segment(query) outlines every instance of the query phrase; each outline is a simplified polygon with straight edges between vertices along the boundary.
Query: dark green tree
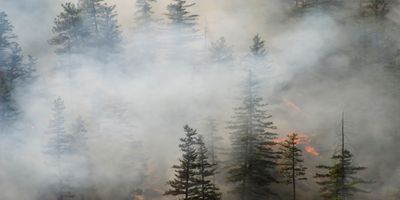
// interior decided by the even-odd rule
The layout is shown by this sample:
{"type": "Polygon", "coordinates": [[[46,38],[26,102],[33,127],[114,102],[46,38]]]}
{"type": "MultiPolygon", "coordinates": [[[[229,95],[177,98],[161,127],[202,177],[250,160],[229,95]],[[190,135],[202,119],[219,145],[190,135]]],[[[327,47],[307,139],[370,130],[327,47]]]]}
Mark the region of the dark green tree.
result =
{"type": "Polygon", "coordinates": [[[67,53],[82,53],[83,47],[87,47],[90,31],[84,24],[84,20],[81,8],[78,8],[75,4],[71,3],[66,3],[62,5],[63,10],[54,21],[53,32],[55,36],[49,40],[49,43],[58,47],[56,53],[62,54],[67,53]]]}
{"type": "Polygon", "coordinates": [[[264,58],[267,54],[265,47],[265,41],[261,38],[262,37],[258,34],[253,37],[253,43],[250,47],[250,52],[252,57],[253,56],[255,58],[264,58]]]}
{"type": "Polygon", "coordinates": [[[293,200],[296,200],[296,185],[297,181],[302,181],[307,179],[305,176],[306,167],[301,164],[305,161],[302,158],[302,150],[297,147],[299,140],[298,134],[295,133],[288,135],[286,140],[280,143],[280,161],[279,163],[281,167],[280,171],[282,175],[283,179],[283,183],[290,185],[292,185],[293,200]]]}
{"type": "Polygon", "coordinates": [[[179,164],[172,167],[175,169],[175,178],[167,183],[171,188],[164,193],[164,195],[168,195],[177,196],[181,199],[186,200],[191,200],[198,199],[198,181],[196,177],[198,174],[198,162],[197,164],[198,155],[196,147],[197,147],[197,131],[191,128],[187,125],[184,126],[185,137],[180,139],[181,143],[179,146],[182,152],[182,158],[179,159],[179,164]]]}
{"type": "Polygon", "coordinates": [[[192,14],[187,9],[195,5],[195,3],[187,3],[187,1],[183,0],[173,0],[173,3],[169,4],[167,8],[168,12],[166,15],[171,21],[173,25],[180,27],[188,27],[192,28],[197,24],[197,20],[199,16],[200,15],[192,14]]]}
{"type": "Polygon", "coordinates": [[[320,194],[324,199],[335,200],[340,200],[351,199],[355,193],[360,192],[367,192],[359,187],[360,184],[366,184],[370,182],[356,176],[358,172],[367,169],[364,167],[354,165],[352,155],[349,150],[344,150],[343,154],[340,153],[333,155],[331,159],[335,162],[332,166],[326,165],[321,165],[317,166],[317,169],[324,170],[326,173],[316,173],[315,177],[317,180],[317,182],[320,186],[320,194]]]}
{"type": "Polygon", "coordinates": [[[23,62],[23,55],[22,50],[19,45],[15,40],[17,37],[13,31],[13,27],[8,18],[7,14],[4,12],[0,12],[0,127],[0,131],[3,133],[11,130],[15,123],[19,117],[21,112],[18,108],[18,105],[14,95],[17,89],[22,83],[23,76],[26,76],[25,72],[25,65],[23,62]]]}
{"type": "Polygon", "coordinates": [[[350,151],[345,148],[344,116],[344,112],[342,116],[341,137],[341,151],[335,154],[330,158],[333,160],[334,164],[330,166],[328,165],[321,165],[317,166],[317,169],[324,170],[326,173],[316,173],[315,177],[317,180],[317,182],[320,186],[320,196],[325,199],[334,200],[343,200],[348,199],[353,197],[355,193],[362,192],[367,192],[359,187],[360,184],[367,184],[371,182],[366,180],[362,178],[356,176],[358,172],[366,169],[366,167],[356,166],[353,160],[353,156],[350,151]]]}
{"type": "Polygon", "coordinates": [[[251,70],[245,83],[243,93],[241,99],[241,106],[235,108],[235,114],[232,121],[229,126],[231,130],[232,150],[230,158],[228,161],[228,181],[235,184],[234,191],[237,192],[241,200],[251,200],[264,199],[273,196],[274,192],[270,188],[271,184],[278,182],[275,177],[277,166],[277,153],[272,149],[275,145],[276,134],[270,131],[276,128],[270,120],[271,116],[267,113],[266,106],[263,102],[263,99],[257,94],[258,83],[254,78],[251,70]]]}
{"type": "Polygon", "coordinates": [[[208,154],[208,151],[205,145],[203,140],[203,136],[199,135],[197,139],[198,150],[197,151],[198,155],[197,159],[198,169],[198,175],[197,182],[198,186],[197,199],[202,200],[217,200],[221,199],[221,194],[219,193],[219,189],[217,188],[213,182],[213,178],[215,174],[216,170],[216,163],[209,162],[207,154],[208,154]]]}

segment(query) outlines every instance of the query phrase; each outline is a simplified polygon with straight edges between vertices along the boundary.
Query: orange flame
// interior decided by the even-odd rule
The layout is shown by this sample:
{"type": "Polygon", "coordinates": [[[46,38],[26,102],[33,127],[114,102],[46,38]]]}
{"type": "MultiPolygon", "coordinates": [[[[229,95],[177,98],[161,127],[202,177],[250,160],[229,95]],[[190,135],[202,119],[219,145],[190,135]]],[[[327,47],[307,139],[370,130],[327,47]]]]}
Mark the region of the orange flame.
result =
{"type": "Polygon", "coordinates": [[[306,146],[305,149],[306,152],[314,156],[319,156],[320,154],[319,153],[314,147],[310,146],[306,146]]]}
{"type": "Polygon", "coordinates": [[[302,112],[302,109],[296,104],[292,101],[290,100],[285,100],[287,106],[293,110],[295,110],[297,112],[302,112]]]}
{"type": "MultiPolygon", "coordinates": [[[[318,156],[321,154],[309,143],[311,143],[311,139],[308,135],[300,133],[298,133],[298,141],[296,141],[297,146],[298,145],[302,144],[305,145],[304,151],[313,156],[318,156]]],[[[284,137],[282,138],[278,138],[273,141],[276,143],[281,143],[283,142],[288,138],[284,137]]],[[[289,133],[291,133],[290,131],[289,133]]]]}

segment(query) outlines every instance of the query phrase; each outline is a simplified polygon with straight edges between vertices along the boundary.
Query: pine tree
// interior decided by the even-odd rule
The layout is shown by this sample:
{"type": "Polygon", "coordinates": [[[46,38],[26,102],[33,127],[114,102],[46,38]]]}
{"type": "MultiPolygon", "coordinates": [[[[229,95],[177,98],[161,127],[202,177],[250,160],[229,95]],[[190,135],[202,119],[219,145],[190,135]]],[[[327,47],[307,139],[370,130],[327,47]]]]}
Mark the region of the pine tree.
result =
{"type": "Polygon", "coordinates": [[[78,5],[78,6],[82,11],[82,17],[84,20],[84,26],[86,26],[88,30],[95,39],[99,37],[99,24],[98,15],[101,11],[103,8],[102,4],[105,0],[79,0],[78,5]]]}
{"type": "Polygon", "coordinates": [[[218,155],[222,149],[221,146],[221,142],[223,139],[222,137],[218,135],[218,131],[216,122],[215,121],[215,120],[210,118],[210,119],[207,120],[207,124],[205,141],[206,147],[208,150],[208,156],[210,160],[211,164],[212,163],[218,164],[218,155]]]}
{"type": "Polygon", "coordinates": [[[253,43],[251,47],[250,45],[250,52],[252,57],[255,58],[264,58],[267,54],[265,47],[265,41],[260,38],[262,37],[258,34],[253,37],[253,43]]]}
{"type": "Polygon", "coordinates": [[[173,0],[174,3],[169,4],[167,8],[168,12],[166,15],[171,21],[173,25],[180,27],[188,27],[192,28],[197,24],[197,20],[199,16],[195,14],[191,14],[187,9],[195,5],[195,3],[192,3],[188,4],[187,1],[183,0],[173,0]]]}
{"type": "Polygon", "coordinates": [[[315,177],[318,181],[316,182],[321,186],[320,193],[321,197],[325,199],[338,200],[350,199],[355,193],[360,192],[367,192],[358,187],[359,184],[365,184],[369,182],[356,176],[355,176],[358,172],[366,169],[365,167],[355,166],[353,163],[352,155],[347,149],[342,153],[333,155],[331,159],[336,163],[332,166],[322,165],[316,167],[321,170],[326,170],[326,173],[316,173],[315,177]]]}
{"type": "Polygon", "coordinates": [[[207,153],[208,155],[208,151],[203,141],[203,136],[199,135],[197,139],[198,151],[197,149],[198,155],[197,159],[198,167],[198,178],[197,182],[198,186],[198,190],[197,199],[202,200],[217,200],[221,199],[221,194],[217,191],[219,190],[212,181],[216,171],[216,163],[209,163],[207,153]]]}
{"type": "Polygon", "coordinates": [[[321,165],[317,166],[318,169],[327,171],[324,173],[316,173],[315,177],[317,180],[317,184],[321,185],[320,192],[320,196],[325,199],[334,200],[343,200],[348,199],[353,197],[355,193],[360,192],[367,192],[357,186],[361,184],[366,184],[371,183],[355,175],[359,172],[366,169],[365,167],[355,166],[353,162],[353,156],[349,150],[345,149],[344,134],[344,115],[343,113],[342,122],[342,131],[341,152],[334,154],[331,158],[335,163],[331,166],[325,165],[321,165]]]}
{"type": "Polygon", "coordinates": [[[73,152],[73,139],[72,135],[68,134],[65,129],[65,125],[64,114],[65,107],[62,99],[59,97],[53,102],[53,117],[50,123],[48,132],[51,136],[46,147],[46,153],[51,156],[56,167],[57,173],[57,184],[56,192],[58,200],[62,200],[66,194],[70,193],[71,188],[67,185],[67,177],[69,177],[64,167],[65,162],[65,157],[69,155],[73,152]]]}
{"type": "Polygon", "coordinates": [[[241,200],[264,199],[275,194],[270,190],[270,185],[277,182],[276,178],[274,177],[277,163],[277,153],[271,148],[276,144],[273,140],[276,138],[276,134],[269,131],[276,128],[270,120],[271,116],[267,112],[265,108],[266,104],[262,103],[263,99],[257,95],[257,90],[258,82],[254,80],[252,72],[250,70],[244,89],[242,98],[242,105],[235,110],[234,120],[230,123],[232,146],[232,152],[228,167],[228,181],[232,183],[236,184],[235,190],[239,195],[241,200]]]}
{"type": "Polygon", "coordinates": [[[88,41],[88,37],[90,32],[84,24],[84,19],[82,15],[82,9],[78,8],[75,4],[71,3],[66,3],[62,5],[63,10],[54,21],[53,33],[56,35],[48,42],[53,45],[58,46],[56,52],[60,54],[69,53],[79,53],[83,51],[82,48],[87,46],[88,41]]]}
{"type": "Polygon", "coordinates": [[[212,62],[219,63],[224,63],[231,62],[233,59],[233,54],[232,47],[227,45],[224,37],[220,37],[217,41],[211,43],[211,50],[210,48],[211,54],[211,58],[212,62]]]}
{"type": "Polygon", "coordinates": [[[14,93],[18,85],[18,82],[23,74],[23,57],[22,50],[19,45],[15,40],[17,37],[13,32],[13,27],[8,18],[7,14],[4,12],[0,12],[0,122],[1,132],[5,132],[10,130],[18,118],[20,114],[17,103],[14,97],[14,93]]]}
{"type": "Polygon", "coordinates": [[[79,169],[78,171],[74,171],[74,176],[73,182],[74,180],[76,186],[78,187],[74,189],[76,194],[80,193],[81,200],[85,198],[85,193],[93,189],[93,185],[89,184],[90,182],[89,178],[90,178],[92,172],[92,168],[88,152],[87,137],[87,130],[84,121],[80,115],[76,120],[72,127],[71,134],[72,137],[71,152],[74,158],[74,168],[79,169]]]}
{"type": "Polygon", "coordinates": [[[168,195],[179,196],[179,199],[188,200],[197,199],[198,193],[198,180],[195,178],[198,173],[198,165],[197,163],[198,155],[196,147],[197,143],[197,131],[191,128],[187,125],[184,125],[185,137],[180,139],[181,143],[179,146],[183,154],[181,159],[179,159],[180,165],[174,165],[173,167],[175,170],[175,178],[167,183],[171,188],[163,194],[168,195]]]}
{"type": "MultiPolygon", "coordinates": [[[[121,37],[118,23],[117,18],[116,5],[109,5],[102,0],[80,0],[78,5],[82,12],[84,21],[84,25],[89,32],[89,37],[88,39],[90,43],[89,46],[94,48],[97,50],[102,50],[108,53],[117,51],[121,42],[121,37]]],[[[104,56],[103,54],[98,55],[100,58],[104,56]]]]}
{"type": "Polygon", "coordinates": [[[77,154],[79,155],[86,156],[87,152],[87,131],[85,125],[85,123],[81,116],[79,116],[76,120],[72,128],[72,132],[73,144],[72,150],[77,154]]]}
{"type": "Polygon", "coordinates": [[[152,9],[151,3],[154,2],[156,2],[156,0],[136,0],[136,5],[135,20],[138,28],[141,29],[147,29],[151,23],[155,21],[155,20],[152,16],[154,13],[152,9]]]}
{"type": "Polygon", "coordinates": [[[286,140],[280,144],[280,150],[281,162],[279,163],[281,166],[281,173],[284,179],[283,182],[287,184],[291,184],[293,193],[293,200],[296,200],[296,182],[308,179],[305,176],[306,167],[303,166],[302,151],[297,147],[299,140],[298,134],[294,133],[287,136],[286,140]]]}
{"type": "Polygon", "coordinates": [[[97,42],[98,46],[105,48],[104,50],[108,53],[111,51],[116,53],[119,49],[120,44],[122,40],[117,19],[117,13],[115,9],[117,7],[114,5],[110,6],[106,4],[104,4],[102,8],[102,12],[100,12],[97,18],[99,20],[98,25],[99,23],[99,38],[97,42]]]}

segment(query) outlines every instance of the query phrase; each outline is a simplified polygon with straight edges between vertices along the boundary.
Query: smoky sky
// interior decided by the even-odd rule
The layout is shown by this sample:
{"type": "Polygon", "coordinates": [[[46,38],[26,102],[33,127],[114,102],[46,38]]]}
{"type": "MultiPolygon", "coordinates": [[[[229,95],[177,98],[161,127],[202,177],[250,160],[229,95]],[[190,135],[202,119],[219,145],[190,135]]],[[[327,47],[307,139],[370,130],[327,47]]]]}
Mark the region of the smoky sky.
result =
{"type": "MultiPolygon", "coordinates": [[[[135,26],[134,15],[135,9],[133,0],[108,0],[108,4],[116,4],[124,43],[124,52],[115,58],[116,62],[105,63],[76,56],[66,58],[80,64],[65,71],[57,71],[61,58],[54,53],[54,48],[48,44],[54,19],[61,10],[61,4],[67,1],[49,0],[0,0],[0,9],[8,14],[25,54],[32,54],[39,59],[38,67],[42,77],[28,92],[18,93],[19,102],[32,126],[26,145],[10,155],[19,155],[14,159],[18,167],[6,164],[3,174],[9,182],[0,186],[7,190],[6,197],[11,200],[24,199],[31,195],[36,196],[44,189],[34,185],[46,185],[51,177],[47,172],[52,169],[43,153],[43,147],[47,141],[46,131],[51,117],[50,103],[59,95],[64,99],[67,109],[66,114],[67,130],[77,116],[82,116],[87,123],[90,152],[95,163],[99,166],[95,171],[99,176],[95,178],[104,197],[109,198],[114,192],[109,185],[117,187],[129,178],[136,179],[137,173],[128,174],[124,180],[125,160],[130,156],[129,141],[142,141],[145,156],[148,161],[151,180],[148,184],[161,190],[165,188],[165,183],[174,172],[169,168],[177,161],[179,139],[184,124],[190,124],[201,132],[205,130],[204,123],[208,117],[214,117],[218,123],[219,133],[225,138],[224,145],[229,148],[227,122],[231,120],[234,107],[238,106],[242,82],[246,78],[248,66],[246,61],[252,37],[258,33],[266,40],[267,60],[255,69],[260,85],[259,93],[268,105],[268,109],[281,137],[291,132],[298,132],[311,137],[311,143],[321,155],[317,157],[307,155],[311,190],[316,194],[317,189],[312,180],[315,165],[326,162],[338,146],[341,114],[345,112],[347,140],[346,144],[354,153],[356,162],[369,168],[362,175],[375,181],[375,185],[369,186],[370,196],[364,196],[359,199],[384,199],[384,193],[399,186],[398,135],[398,99],[392,95],[398,91],[397,82],[385,72],[383,63],[364,63],[361,68],[355,61],[364,49],[357,45],[360,37],[379,27],[373,24],[356,25],[343,23],[343,18],[353,15],[356,2],[347,2],[344,10],[337,16],[317,11],[307,14],[295,20],[288,19],[290,0],[200,0],[191,11],[199,16],[198,33],[203,36],[197,44],[208,46],[211,42],[222,36],[226,37],[227,43],[234,47],[235,66],[205,67],[186,58],[180,62],[165,60],[165,54],[149,59],[137,53],[145,47],[153,50],[147,43],[134,40],[141,37],[133,31],[135,26]],[[32,181],[24,182],[19,170],[32,176],[32,181]],[[26,194],[18,193],[17,188],[26,189],[26,194]]],[[[167,0],[159,0],[154,6],[156,15],[163,25],[168,24],[165,16],[167,0]]],[[[393,22],[399,24],[399,8],[394,8],[387,17],[393,22]]],[[[397,32],[388,31],[388,35],[393,37],[393,44],[399,48],[397,32]]],[[[315,194],[308,194],[308,198],[317,198],[315,194]]]]}

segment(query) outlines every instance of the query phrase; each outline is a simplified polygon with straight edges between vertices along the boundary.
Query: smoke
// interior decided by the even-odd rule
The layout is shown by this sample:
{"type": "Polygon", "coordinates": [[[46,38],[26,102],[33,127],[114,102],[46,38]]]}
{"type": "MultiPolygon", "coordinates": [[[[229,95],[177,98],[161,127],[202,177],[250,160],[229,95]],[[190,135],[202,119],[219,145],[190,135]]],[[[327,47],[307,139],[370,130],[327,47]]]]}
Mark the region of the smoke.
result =
{"type": "MultiPolygon", "coordinates": [[[[92,177],[98,195],[105,199],[119,199],[139,184],[149,193],[159,193],[166,188],[166,181],[174,174],[170,168],[177,160],[179,154],[178,143],[183,134],[182,127],[187,124],[199,129],[200,134],[205,129],[204,122],[209,116],[217,119],[221,136],[228,138],[225,122],[229,121],[241,90],[240,86],[247,74],[247,56],[252,37],[259,32],[266,41],[268,53],[267,61],[259,64],[255,72],[260,82],[260,94],[266,101],[279,132],[298,131],[312,138],[311,143],[321,155],[317,157],[306,157],[309,169],[309,179],[305,185],[310,191],[301,195],[310,199],[318,197],[316,186],[312,178],[315,165],[328,162],[338,143],[339,124],[341,113],[345,111],[346,145],[355,155],[356,162],[369,168],[363,176],[376,182],[367,188],[372,192],[358,199],[390,199],[384,196],[399,185],[398,142],[398,99],[395,94],[398,90],[395,79],[385,71],[385,63],[381,61],[369,62],[359,59],[362,54],[377,55],[374,49],[364,49],[360,43],[363,35],[368,35],[380,25],[368,23],[357,26],[356,20],[342,21],[347,17],[355,15],[354,4],[348,4],[345,10],[337,14],[315,11],[295,19],[290,19],[289,2],[274,0],[253,0],[249,1],[229,0],[214,1],[210,0],[199,1],[192,11],[200,15],[197,36],[192,46],[184,46],[175,37],[181,33],[176,30],[165,31],[165,7],[169,1],[160,1],[155,4],[156,17],[164,20],[154,32],[142,34],[134,31],[134,1],[122,0],[107,1],[111,4],[116,4],[123,32],[124,50],[107,62],[76,55],[57,56],[47,42],[52,35],[51,30],[53,21],[60,9],[60,1],[22,1],[0,0],[1,9],[9,15],[24,51],[39,58],[40,79],[26,91],[18,93],[18,101],[24,113],[23,123],[29,122],[30,129],[19,132],[14,136],[4,136],[1,146],[0,188],[2,192],[0,199],[44,199],[57,175],[48,155],[43,153],[49,136],[47,132],[52,113],[51,104],[57,97],[61,97],[65,104],[66,130],[70,130],[77,117],[81,115],[87,126],[89,155],[93,166],[92,177]],[[220,64],[216,65],[207,63],[207,44],[221,36],[225,36],[228,43],[234,45],[235,66],[220,64]],[[139,183],[141,178],[140,170],[145,170],[146,181],[139,183]],[[294,109],[286,104],[289,99],[300,109],[294,109]],[[207,26],[207,40],[202,36],[207,26]]],[[[398,24],[398,9],[394,8],[388,16],[394,22],[398,24]]],[[[395,33],[388,31],[385,36],[389,37],[395,33]]],[[[393,45],[398,48],[398,40],[394,40],[393,45]]],[[[75,165],[73,171],[80,171],[75,165]]]]}

